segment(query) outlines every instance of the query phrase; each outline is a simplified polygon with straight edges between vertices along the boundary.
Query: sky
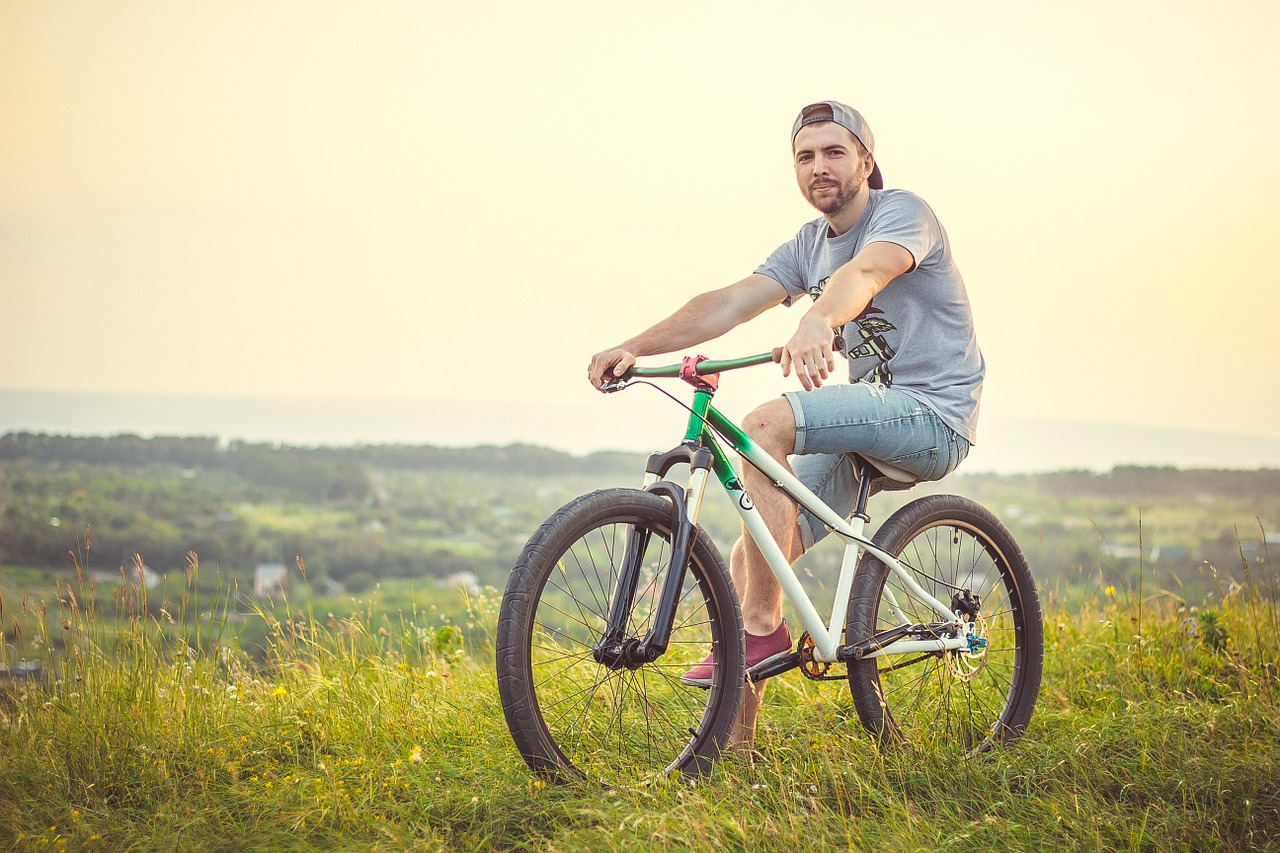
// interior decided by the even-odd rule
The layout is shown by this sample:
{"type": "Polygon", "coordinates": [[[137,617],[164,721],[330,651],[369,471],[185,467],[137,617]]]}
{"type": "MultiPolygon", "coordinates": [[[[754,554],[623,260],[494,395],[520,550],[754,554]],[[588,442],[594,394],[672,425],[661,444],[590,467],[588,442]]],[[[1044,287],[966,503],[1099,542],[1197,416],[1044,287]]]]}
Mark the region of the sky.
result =
{"type": "MultiPolygon", "coordinates": [[[[966,281],[988,367],[982,425],[1025,419],[1102,422],[1280,439],[1280,347],[1279,156],[1280,4],[1273,2],[940,2],[809,4],[738,2],[308,2],[0,0],[0,389],[436,400],[577,408],[596,403],[584,375],[589,356],[664,317],[695,293],[741,279],[816,214],[800,196],[790,164],[789,127],[801,105],[829,97],[855,105],[870,121],[887,186],[915,191],[939,213],[966,281]]],[[[698,351],[718,358],[757,352],[785,343],[800,313],[779,308],[698,351]]],[[[734,375],[728,412],[791,387],[769,367],[734,375]]]]}

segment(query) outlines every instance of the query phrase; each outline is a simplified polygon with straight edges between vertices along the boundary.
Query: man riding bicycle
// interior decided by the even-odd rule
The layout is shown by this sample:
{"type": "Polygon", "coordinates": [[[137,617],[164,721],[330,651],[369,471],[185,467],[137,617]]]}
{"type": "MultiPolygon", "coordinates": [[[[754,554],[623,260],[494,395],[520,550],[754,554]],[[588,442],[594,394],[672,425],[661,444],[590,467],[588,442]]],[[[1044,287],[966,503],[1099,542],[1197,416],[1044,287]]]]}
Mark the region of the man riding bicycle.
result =
{"type": "MultiPolygon", "coordinates": [[[[884,190],[870,129],[859,112],[834,100],[805,106],[792,128],[793,163],[800,191],[822,215],[773,252],[752,275],[727,287],[702,293],[656,325],[593,356],[587,373],[594,388],[624,373],[640,357],[683,350],[711,340],[771,308],[807,295],[814,299],[780,354],[783,376],[795,375],[802,389],[759,405],[742,424],[748,435],[836,511],[847,514],[858,497],[851,452],[889,463],[921,480],[938,480],[956,468],[973,444],[985,364],[976,339],[968,297],[942,225],[925,202],[906,190],[884,190]],[[849,383],[831,383],[838,351],[848,361],[849,383]]],[[[748,667],[791,647],[791,639],[782,615],[782,589],[755,543],[745,533],[732,548],[730,568],[742,609],[748,667]]],[[[830,531],[752,466],[744,466],[744,483],[777,543],[792,562],[830,531]]],[[[750,747],[764,684],[746,692],[731,746],[750,747]]],[[[709,683],[710,659],[684,674],[686,684],[709,683]]]]}

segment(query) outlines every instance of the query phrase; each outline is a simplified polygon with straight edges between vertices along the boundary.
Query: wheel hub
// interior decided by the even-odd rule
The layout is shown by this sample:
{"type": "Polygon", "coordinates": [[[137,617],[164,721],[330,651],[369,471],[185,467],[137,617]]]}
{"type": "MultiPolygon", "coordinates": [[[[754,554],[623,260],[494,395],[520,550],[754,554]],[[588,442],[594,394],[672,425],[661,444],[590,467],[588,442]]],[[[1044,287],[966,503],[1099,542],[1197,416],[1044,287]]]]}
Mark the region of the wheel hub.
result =
{"type": "Polygon", "coordinates": [[[617,643],[601,646],[596,646],[593,650],[593,658],[599,663],[611,670],[616,671],[622,669],[635,670],[653,661],[655,657],[648,654],[646,649],[642,648],[641,640],[637,638],[631,638],[617,643]]]}
{"type": "Polygon", "coordinates": [[[953,675],[958,681],[967,682],[977,677],[987,665],[987,644],[986,619],[981,615],[976,615],[973,619],[972,627],[968,637],[968,648],[964,650],[956,650],[946,654],[947,665],[953,675]]]}

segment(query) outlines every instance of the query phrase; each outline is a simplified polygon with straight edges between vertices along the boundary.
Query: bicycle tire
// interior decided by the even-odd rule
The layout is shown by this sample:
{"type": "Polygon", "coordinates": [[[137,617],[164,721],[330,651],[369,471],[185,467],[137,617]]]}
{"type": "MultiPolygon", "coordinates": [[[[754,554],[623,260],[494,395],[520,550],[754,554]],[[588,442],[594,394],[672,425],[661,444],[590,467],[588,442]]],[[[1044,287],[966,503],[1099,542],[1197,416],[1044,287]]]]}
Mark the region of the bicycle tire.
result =
{"type": "MultiPolygon", "coordinates": [[[[1018,737],[1028,725],[1038,697],[1044,658],[1043,616],[1028,563],[1009,531],[990,511],[971,500],[953,495],[934,495],[911,502],[892,515],[872,538],[873,545],[898,558],[924,589],[946,604],[959,587],[981,596],[979,633],[987,638],[987,648],[916,655],[891,655],[849,662],[848,677],[857,713],[864,727],[883,743],[925,742],[938,733],[963,745],[969,758],[1018,737]]],[[[882,562],[867,553],[854,581],[846,627],[848,642],[856,642],[895,624],[884,598],[887,586],[911,621],[923,623],[939,619],[882,562]]]]}
{"type": "Polygon", "coordinates": [[[651,533],[628,627],[629,637],[644,637],[669,568],[672,504],[658,495],[634,489],[608,489],[580,497],[561,508],[534,533],[518,559],[504,595],[496,636],[498,687],[506,720],[519,752],[533,771],[556,780],[587,779],[605,782],[679,772],[694,777],[710,770],[735,721],[743,680],[745,651],[741,614],[724,560],[706,533],[697,529],[667,652],[654,663],[614,670],[594,660],[591,648],[602,631],[628,532],[638,529],[651,533]],[[715,659],[711,688],[688,686],[679,677],[711,648],[715,659]]]}

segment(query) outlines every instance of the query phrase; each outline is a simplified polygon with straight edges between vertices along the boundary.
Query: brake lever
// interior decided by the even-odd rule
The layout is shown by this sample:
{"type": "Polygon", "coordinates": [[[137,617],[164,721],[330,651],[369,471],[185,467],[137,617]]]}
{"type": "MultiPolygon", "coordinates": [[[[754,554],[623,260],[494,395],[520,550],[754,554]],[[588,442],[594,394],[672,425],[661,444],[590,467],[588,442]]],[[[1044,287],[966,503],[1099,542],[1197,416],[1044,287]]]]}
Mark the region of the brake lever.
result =
{"type": "Polygon", "coordinates": [[[599,388],[602,393],[612,393],[627,387],[628,380],[624,378],[618,378],[611,380],[603,380],[599,388]]]}

